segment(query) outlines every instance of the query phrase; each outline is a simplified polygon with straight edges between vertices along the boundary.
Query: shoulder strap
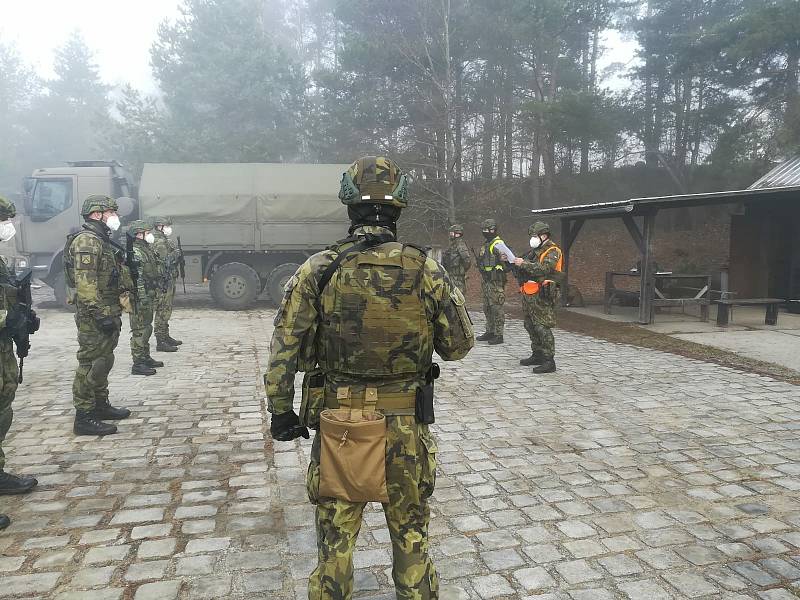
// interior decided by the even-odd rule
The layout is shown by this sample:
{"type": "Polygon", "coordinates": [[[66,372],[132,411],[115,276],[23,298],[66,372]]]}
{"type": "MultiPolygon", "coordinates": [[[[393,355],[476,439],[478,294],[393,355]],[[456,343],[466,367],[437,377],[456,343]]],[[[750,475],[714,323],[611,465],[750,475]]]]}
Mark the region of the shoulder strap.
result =
{"type": "Polygon", "coordinates": [[[377,244],[373,243],[371,245],[367,239],[350,247],[339,253],[336,257],[326,269],[318,282],[318,291],[321,294],[334,274],[346,257],[354,253],[357,253],[377,244]]]}

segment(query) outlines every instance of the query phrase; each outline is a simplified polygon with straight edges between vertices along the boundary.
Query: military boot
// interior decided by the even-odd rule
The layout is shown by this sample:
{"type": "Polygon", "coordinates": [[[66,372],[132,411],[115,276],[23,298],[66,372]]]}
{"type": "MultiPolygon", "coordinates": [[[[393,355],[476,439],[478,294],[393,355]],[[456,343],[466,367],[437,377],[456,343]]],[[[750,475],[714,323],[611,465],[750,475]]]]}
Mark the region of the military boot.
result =
{"type": "Polygon", "coordinates": [[[543,363],[544,359],[539,352],[533,352],[530,356],[519,361],[520,365],[525,366],[530,366],[539,365],[543,363]]]}
{"type": "Polygon", "coordinates": [[[490,339],[488,340],[488,344],[491,345],[496,345],[503,344],[504,342],[504,338],[501,334],[500,336],[495,335],[490,339]]]}
{"type": "Polygon", "coordinates": [[[176,346],[182,345],[183,341],[172,338],[169,334],[164,339],[164,341],[171,345],[176,346]]]}
{"type": "Polygon", "coordinates": [[[551,373],[556,371],[556,366],[555,362],[553,358],[545,359],[543,360],[545,361],[531,371],[535,374],[540,374],[551,373]]]}
{"type": "Polygon", "coordinates": [[[11,524],[11,520],[8,516],[4,514],[0,514],[0,530],[2,530],[6,528],[11,524]]]}
{"type": "Polygon", "coordinates": [[[38,484],[36,478],[28,476],[17,476],[0,470],[0,495],[14,495],[28,493],[38,484]]]}
{"type": "Polygon", "coordinates": [[[476,337],[477,342],[478,341],[488,341],[495,337],[494,334],[487,332],[484,333],[476,337]]]}
{"type": "Polygon", "coordinates": [[[178,347],[174,345],[169,343],[166,338],[162,338],[157,340],[156,351],[165,352],[174,352],[178,351],[178,347]]]}
{"type": "Polygon", "coordinates": [[[136,375],[143,375],[148,376],[156,374],[156,370],[143,362],[136,362],[132,364],[131,374],[136,375]]]}
{"type": "Polygon", "coordinates": [[[103,401],[96,401],[95,410],[93,411],[94,417],[98,420],[121,420],[129,417],[131,413],[129,409],[113,407],[107,399],[103,401]]]}
{"type": "Polygon", "coordinates": [[[164,367],[163,361],[158,361],[154,359],[150,356],[148,356],[141,362],[145,365],[149,367],[156,368],[164,367]]]}
{"type": "Polygon", "coordinates": [[[73,430],[76,435],[103,436],[117,433],[117,427],[112,424],[108,424],[98,419],[94,415],[94,411],[87,411],[77,410],[75,417],[73,430]]]}

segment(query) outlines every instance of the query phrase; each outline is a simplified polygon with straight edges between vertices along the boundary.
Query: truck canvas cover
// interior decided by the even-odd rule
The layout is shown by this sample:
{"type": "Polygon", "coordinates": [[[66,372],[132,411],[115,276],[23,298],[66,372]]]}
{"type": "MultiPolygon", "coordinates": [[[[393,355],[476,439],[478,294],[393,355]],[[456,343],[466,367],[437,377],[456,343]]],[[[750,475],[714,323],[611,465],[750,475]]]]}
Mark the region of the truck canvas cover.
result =
{"type": "Polygon", "coordinates": [[[157,215],[172,217],[186,249],[212,248],[227,249],[268,250],[321,248],[346,235],[349,224],[347,212],[338,199],[339,182],[348,165],[324,164],[274,164],[270,163],[145,164],[139,191],[141,213],[144,218],[157,215]]]}

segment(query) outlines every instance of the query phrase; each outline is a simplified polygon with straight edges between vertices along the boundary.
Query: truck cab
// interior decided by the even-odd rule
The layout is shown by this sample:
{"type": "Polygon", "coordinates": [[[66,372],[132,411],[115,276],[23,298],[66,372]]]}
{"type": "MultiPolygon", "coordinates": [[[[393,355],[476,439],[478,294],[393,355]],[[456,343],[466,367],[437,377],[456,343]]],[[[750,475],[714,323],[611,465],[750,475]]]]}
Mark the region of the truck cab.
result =
{"type": "Polygon", "coordinates": [[[63,166],[36,169],[29,178],[25,178],[20,233],[15,239],[17,246],[16,269],[31,268],[35,276],[53,288],[60,303],[64,301],[64,277],[62,265],[62,254],[66,235],[79,230],[83,222],[80,212],[83,201],[88,195],[101,194],[116,198],[128,198],[125,208],[121,205],[120,212],[130,216],[137,211],[134,201],[136,190],[132,179],[117,161],[73,161],[63,166]]]}

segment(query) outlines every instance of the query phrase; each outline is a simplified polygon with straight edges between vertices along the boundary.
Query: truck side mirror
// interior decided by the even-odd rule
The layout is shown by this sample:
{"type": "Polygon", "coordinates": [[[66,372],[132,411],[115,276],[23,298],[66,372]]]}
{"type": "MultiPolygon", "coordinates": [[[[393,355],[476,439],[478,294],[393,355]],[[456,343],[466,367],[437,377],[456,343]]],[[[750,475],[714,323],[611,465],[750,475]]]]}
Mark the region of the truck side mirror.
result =
{"type": "Polygon", "coordinates": [[[36,182],[35,178],[31,177],[24,177],[23,180],[23,191],[25,197],[31,197],[36,182]]]}

